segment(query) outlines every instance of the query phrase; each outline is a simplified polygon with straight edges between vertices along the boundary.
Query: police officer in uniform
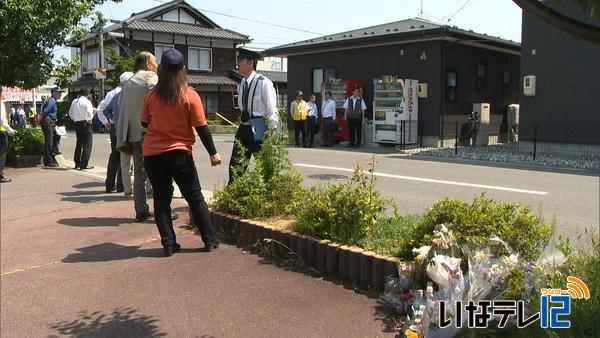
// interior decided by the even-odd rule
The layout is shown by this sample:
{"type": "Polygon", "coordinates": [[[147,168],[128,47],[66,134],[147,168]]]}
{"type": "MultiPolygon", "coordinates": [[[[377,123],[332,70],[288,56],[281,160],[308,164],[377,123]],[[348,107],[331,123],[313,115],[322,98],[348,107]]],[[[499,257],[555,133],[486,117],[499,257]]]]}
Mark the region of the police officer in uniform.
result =
{"type": "Polygon", "coordinates": [[[244,77],[238,86],[238,106],[241,112],[241,123],[237,131],[229,167],[229,184],[233,183],[234,179],[245,172],[248,162],[253,154],[257,153],[261,148],[263,139],[268,128],[276,130],[279,126],[279,120],[276,103],[276,93],[272,81],[255,71],[258,60],[263,59],[259,53],[242,48],[236,49],[238,71],[244,77]],[[238,142],[242,145],[245,151],[243,154],[238,142]],[[245,161],[240,161],[242,155],[245,161]]]}

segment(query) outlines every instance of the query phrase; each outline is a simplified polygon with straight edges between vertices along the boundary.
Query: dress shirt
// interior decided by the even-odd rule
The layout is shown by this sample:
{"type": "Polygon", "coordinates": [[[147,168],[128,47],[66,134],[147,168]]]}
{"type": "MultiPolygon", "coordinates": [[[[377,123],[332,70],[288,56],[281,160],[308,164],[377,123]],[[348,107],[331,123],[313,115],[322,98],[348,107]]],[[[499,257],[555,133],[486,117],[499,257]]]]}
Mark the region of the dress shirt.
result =
{"type": "MultiPolygon", "coordinates": [[[[343,106],[344,109],[348,109],[349,108],[348,104],[350,99],[352,99],[353,103],[353,107],[357,100],[361,99],[363,99],[359,96],[359,97],[350,96],[345,102],[343,106]]],[[[365,102],[362,100],[361,105],[361,110],[364,111],[367,109],[365,102]]]]}
{"type": "Polygon", "coordinates": [[[11,135],[15,132],[14,131],[11,127],[7,119],[6,113],[5,106],[4,102],[0,101],[0,123],[1,125],[8,134],[11,135]]]}
{"type": "Polygon", "coordinates": [[[121,92],[121,88],[122,87],[118,86],[112,90],[108,92],[104,99],[101,101],[96,110],[97,115],[98,113],[98,118],[103,125],[105,125],[109,123],[114,123],[114,119],[111,119],[106,116],[104,112],[111,104],[111,102],[114,96],[121,92]]]}
{"type": "Polygon", "coordinates": [[[44,118],[50,116],[52,120],[56,121],[57,117],[57,109],[56,100],[54,97],[50,97],[50,98],[46,100],[42,108],[42,114],[44,118]]]}
{"type": "Polygon", "coordinates": [[[335,117],[336,113],[336,105],[334,99],[330,99],[323,102],[322,106],[322,117],[325,118],[331,118],[335,117]]]}
{"type": "MultiPolygon", "coordinates": [[[[262,80],[256,84],[256,89],[252,98],[248,98],[248,102],[252,101],[252,107],[251,117],[262,117],[271,122],[269,127],[276,129],[279,125],[279,120],[277,108],[277,101],[275,89],[271,80],[264,76],[262,80]]],[[[250,89],[253,82],[259,74],[253,72],[247,79],[243,78],[238,87],[238,106],[242,112],[244,108],[242,96],[245,82],[250,89]]],[[[251,91],[249,95],[253,94],[251,91]]]]}
{"type": "Polygon", "coordinates": [[[16,113],[21,116],[25,116],[26,114],[24,110],[24,109],[19,108],[18,112],[16,113]]]}
{"type": "Polygon", "coordinates": [[[311,117],[318,117],[318,108],[316,102],[314,103],[310,101],[308,103],[307,101],[308,112],[308,116],[311,117]]]}
{"type": "Polygon", "coordinates": [[[88,120],[90,122],[93,118],[94,112],[92,103],[88,98],[84,96],[80,96],[72,102],[69,111],[69,117],[75,122],[88,120]]]}

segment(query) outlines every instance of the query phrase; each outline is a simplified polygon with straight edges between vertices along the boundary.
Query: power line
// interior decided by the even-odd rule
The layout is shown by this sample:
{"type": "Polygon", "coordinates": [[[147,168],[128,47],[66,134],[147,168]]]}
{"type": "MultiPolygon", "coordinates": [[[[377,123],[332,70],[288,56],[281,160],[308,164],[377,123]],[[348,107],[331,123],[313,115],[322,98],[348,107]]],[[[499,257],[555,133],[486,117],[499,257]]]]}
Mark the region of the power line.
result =
{"type": "Polygon", "coordinates": [[[448,18],[447,22],[450,22],[453,18],[455,16],[462,10],[463,10],[468,3],[472,1],[470,0],[466,0],[464,4],[452,15],[448,18]]]}

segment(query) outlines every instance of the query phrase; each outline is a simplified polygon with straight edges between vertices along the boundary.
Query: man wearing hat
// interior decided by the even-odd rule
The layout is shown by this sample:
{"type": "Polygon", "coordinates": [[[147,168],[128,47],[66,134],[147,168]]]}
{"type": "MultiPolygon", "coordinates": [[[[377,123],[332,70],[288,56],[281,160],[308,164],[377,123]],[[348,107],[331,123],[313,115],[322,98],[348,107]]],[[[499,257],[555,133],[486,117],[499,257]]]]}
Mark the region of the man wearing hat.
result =
{"type": "Polygon", "coordinates": [[[13,136],[16,132],[10,125],[5,105],[2,99],[2,93],[3,89],[1,84],[0,87],[0,183],[7,183],[12,181],[4,176],[4,170],[7,152],[8,152],[8,136],[13,136]]]}
{"type": "Polygon", "coordinates": [[[116,148],[116,131],[114,127],[115,123],[114,107],[113,100],[117,100],[122,89],[122,85],[134,75],[132,72],[123,72],[119,78],[119,84],[112,90],[106,94],[105,98],[101,101],[96,110],[98,117],[100,121],[110,133],[111,147],[111,152],[107,167],[107,176],[105,181],[106,191],[108,193],[112,192],[115,187],[115,178],[116,180],[116,188],[117,192],[123,192],[124,190],[120,164],[120,153],[116,148]]]}
{"type": "Polygon", "coordinates": [[[302,91],[298,91],[296,94],[296,99],[291,104],[290,109],[291,117],[294,122],[295,136],[295,146],[298,147],[300,146],[299,134],[302,133],[302,146],[306,148],[307,146],[307,130],[308,108],[306,101],[304,101],[304,95],[302,91]]]}
{"type": "Polygon", "coordinates": [[[64,91],[58,86],[56,86],[51,89],[51,97],[46,102],[42,108],[41,115],[41,125],[44,135],[45,142],[44,153],[44,165],[50,167],[59,167],[54,157],[53,150],[54,133],[57,117],[57,100],[60,99],[64,91]]]}
{"type": "Polygon", "coordinates": [[[276,94],[272,81],[263,75],[255,73],[257,62],[263,57],[258,53],[239,47],[236,51],[238,72],[244,77],[238,86],[238,106],[241,112],[241,123],[235,135],[235,140],[229,167],[229,184],[232,184],[236,177],[243,174],[252,155],[258,152],[261,148],[263,139],[267,128],[275,130],[279,127],[276,94]],[[238,142],[242,145],[245,151],[243,155],[245,161],[238,163],[242,149],[238,146],[238,142]]]}

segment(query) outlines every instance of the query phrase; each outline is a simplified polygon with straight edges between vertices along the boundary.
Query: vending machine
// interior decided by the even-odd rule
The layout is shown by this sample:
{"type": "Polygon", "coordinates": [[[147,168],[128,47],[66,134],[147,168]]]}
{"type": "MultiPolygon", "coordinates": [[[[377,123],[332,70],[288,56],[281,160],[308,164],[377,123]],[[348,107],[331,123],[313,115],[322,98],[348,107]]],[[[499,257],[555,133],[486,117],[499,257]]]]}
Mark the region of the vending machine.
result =
{"type": "MultiPolygon", "coordinates": [[[[326,91],[330,91],[332,94],[332,98],[336,104],[336,115],[334,119],[334,123],[336,126],[336,130],[334,133],[334,138],[339,141],[349,141],[349,131],[348,122],[345,118],[344,114],[345,112],[343,106],[347,98],[353,95],[354,88],[359,88],[362,96],[363,86],[363,82],[356,80],[348,80],[334,79],[322,83],[322,96],[323,94],[322,102],[324,102],[324,95],[326,91]]],[[[320,128],[322,132],[324,128],[320,128]]]]}
{"type": "Polygon", "coordinates": [[[417,143],[418,137],[418,99],[417,95],[418,81],[410,79],[399,79],[395,77],[387,76],[383,76],[382,79],[373,79],[374,90],[373,111],[373,141],[377,143],[406,144],[413,144],[417,143]]]}

